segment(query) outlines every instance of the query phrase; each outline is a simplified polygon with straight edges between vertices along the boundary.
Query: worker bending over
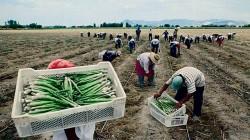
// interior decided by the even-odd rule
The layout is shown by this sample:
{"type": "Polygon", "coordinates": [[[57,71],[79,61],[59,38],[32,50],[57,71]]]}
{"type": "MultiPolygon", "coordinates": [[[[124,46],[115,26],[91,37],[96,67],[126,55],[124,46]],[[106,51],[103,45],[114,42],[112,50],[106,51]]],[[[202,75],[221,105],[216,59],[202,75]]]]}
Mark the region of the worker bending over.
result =
{"type": "Polygon", "coordinates": [[[176,57],[180,56],[180,43],[177,41],[174,41],[170,42],[170,54],[172,57],[176,57]]]}
{"type": "Polygon", "coordinates": [[[157,64],[160,58],[160,56],[159,55],[154,53],[155,52],[147,52],[140,54],[137,58],[135,68],[138,78],[139,85],[142,89],[144,86],[144,78],[145,76],[148,77],[148,84],[149,86],[153,86],[154,84],[155,68],[155,64],[157,64]]]}
{"type": "Polygon", "coordinates": [[[178,102],[176,105],[178,106],[176,107],[181,107],[183,103],[184,103],[190,99],[193,95],[194,104],[193,102],[193,114],[192,116],[194,121],[197,121],[201,115],[201,112],[203,100],[203,95],[205,84],[205,79],[204,75],[201,71],[196,68],[192,67],[185,67],[181,69],[180,69],[174,73],[170,79],[165,83],[158,93],[155,93],[154,96],[156,98],[160,97],[165,90],[167,90],[168,87],[171,86],[171,88],[177,91],[175,98],[178,102]]]}
{"type": "Polygon", "coordinates": [[[160,53],[160,46],[159,35],[155,35],[155,38],[151,41],[150,45],[152,52],[156,53],[156,55],[159,51],[160,53]]]}

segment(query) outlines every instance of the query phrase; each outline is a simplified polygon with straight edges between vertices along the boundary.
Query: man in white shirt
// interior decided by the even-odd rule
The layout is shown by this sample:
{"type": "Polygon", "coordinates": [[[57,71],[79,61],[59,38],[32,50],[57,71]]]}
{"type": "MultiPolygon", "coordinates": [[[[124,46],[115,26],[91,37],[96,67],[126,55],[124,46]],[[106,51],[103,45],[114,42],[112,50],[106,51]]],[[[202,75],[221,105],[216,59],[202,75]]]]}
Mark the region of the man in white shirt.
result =
{"type": "Polygon", "coordinates": [[[117,49],[122,47],[123,45],[121,38],[121,36],[120,35],[116,35],[118,36],[114,39],[115,43],[115,48],[117,49]]]}
{"type": "Polygon", "coordinates": [[[193,40],[188,34],[187,38],[186,36],[184,42],[187,47],[187,49],[190,49],[191,47],[191,45],[193,41],[193,40]]]}
{"type": "Polygon", "coordinates": [[[135,68],[138,78],[139,85],[142,89],[144,85],[144,76],[147,76],[148,78],[148,84],[149,86],[153,86],[154,84],[155,67],[155,64],[157,64],[160,58],[160,56],[159,55],[152,52],[147,52],[140,54],[137,58],[137,59],[136,63],[135,68]]]}
{"type": "Polygon", "coordinates": [[[180,56],[180,43],[177,41],[174,41],[170,42],[170,54],[172,57],[176,57],[180,56]]]}
{"type": "Polygon", "coordinates": [[[156,34],[155,39],[152,40],[150,45],[152,52],[156,53],[156,55],[159,51],[160,53],[160,45],[159,36],[157,35],[156,34]]]}
{"type": "Polygon", "coordinates": [[[135,50],[135,40],[131,37],[133,36],[129,36],[128,39],[129,40],[128,43],[128,48],[131,54],[132,54],[133,50],[135,50]]]}
{"type": "Polygon", "coordinates": [[[114,50],[108,49],[109,50],[105,50],[101,51],[98,55],[98,58],[104,60],[102,61],[107,61],[111,62],[116,58],[120,56],[121,56],[121,51],[114,50]]]}
{"type": "Polygon", "coordinates": [[[199,120],[200,115],[201,117],[201,112],[203,100],[203,95],[205,84],[205,79],[204,75],[201,71],[196,68],[192,67],[185,67],[181,69],[180,69],[174,73],[170,79],[165,83],[158,93],[155,93],[154,96],[156,98],[160,97],[163,92],[170,86],[175,90],[177,91],[175,98],[178,102],[179,101],[176,105],[178,106],[176,107],[181,107],[181,105],[187,101],[193,96],[194,101],[193,108],[193,120],[199,120]]]}
{"type": "Polygon", "coordinates": [[[224,42],[224,36],[220,35],[216,38],[216,41],[219,46],[222,46],[224,42]]]}

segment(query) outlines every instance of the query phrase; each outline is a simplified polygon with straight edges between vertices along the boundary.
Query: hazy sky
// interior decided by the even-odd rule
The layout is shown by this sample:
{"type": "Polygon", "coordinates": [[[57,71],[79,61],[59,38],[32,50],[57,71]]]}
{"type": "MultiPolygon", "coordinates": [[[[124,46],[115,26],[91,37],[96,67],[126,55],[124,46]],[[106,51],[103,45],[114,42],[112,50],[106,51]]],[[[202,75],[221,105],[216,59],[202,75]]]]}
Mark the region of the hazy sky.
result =
{"type": "Polygon", "coordinates": [[[227,19],[240,20],[250,22],[250,0],[0,0],[0,24],[4,24],[4,21],[11,19],[15,19],[21,23],[19,24],[27,24],[32,22],[36,22],[43,25],[84,25],[103,22],[104,21],[119,22],[125,19],[150,20],[177,19],[183,18],[186,19],[202,20],[211,19],[227,19]]]}

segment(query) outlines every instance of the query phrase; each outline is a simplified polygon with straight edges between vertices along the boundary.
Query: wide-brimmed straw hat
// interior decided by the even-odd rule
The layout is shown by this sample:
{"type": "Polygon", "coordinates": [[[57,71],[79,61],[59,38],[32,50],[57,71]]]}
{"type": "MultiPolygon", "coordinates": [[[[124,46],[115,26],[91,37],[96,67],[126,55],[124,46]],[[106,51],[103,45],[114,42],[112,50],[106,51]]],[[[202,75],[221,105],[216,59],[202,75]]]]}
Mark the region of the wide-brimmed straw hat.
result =
{"type": "Polygon", "coordinates": [[[151,52],[149,57],[152,62],[156,64],[159,62],[160,58],[160,56],[159,55],[154,53],[155,52],[151,52]]]}

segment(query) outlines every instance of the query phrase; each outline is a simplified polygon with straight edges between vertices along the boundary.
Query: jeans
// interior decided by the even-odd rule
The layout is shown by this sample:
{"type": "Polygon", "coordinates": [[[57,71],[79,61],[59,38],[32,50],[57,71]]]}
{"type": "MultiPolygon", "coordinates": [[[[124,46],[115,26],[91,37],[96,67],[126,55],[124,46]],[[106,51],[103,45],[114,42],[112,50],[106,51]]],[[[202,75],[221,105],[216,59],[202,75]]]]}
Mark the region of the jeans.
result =
{"type": "MultiPolygon", "coordinates": [[[[203,100],[203,97],[204,87],[196,87],[196,91],[194,93],[193,98],[194,102],[193,107],[193,116],[201,116],[201,112],[203,100]]],[[[182,87],[184,88],[179,89],[176,94],[175,98],[178,102],[179,101],[185,97],[187,92],[187,88],[186,87],[182,87]]]]}
{"type": "Polygon", "coordinates": [[[115,47],[116,49],[121,48],[121,44],[115,44],[115,47]]]}
{"type": "MultiPolygon", "coordinates": [[[[142,89],[144,86],[144,76],[138,75],[138,79],[139,85],[142,89]]],[[[148,77],[148,84],[149,86],[153,86],[154,84],[154,76],[150,76],[152,77],[148,77]]]]}
{"type": "Polygon", "coordinates": [[[151,51],[157,54],[158,53],[159,45],[153,45],[151,51]]]}
{"type": "Polygon", "coordinates": [[[136,48],[133,46],[129,46],[129,51],[132,55],[134,49],[136,48]]]}
{"type": "Polygon", "coordinates": [[[170,55],[173,57],[177,57],[176,52],[176,47],[175,46],[171,46],[170,49],[170,55]]]}

